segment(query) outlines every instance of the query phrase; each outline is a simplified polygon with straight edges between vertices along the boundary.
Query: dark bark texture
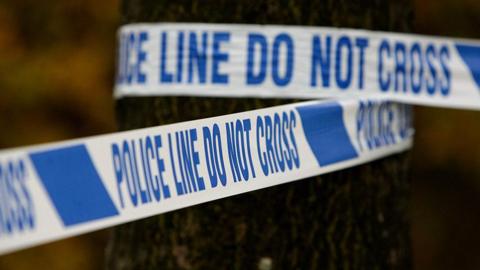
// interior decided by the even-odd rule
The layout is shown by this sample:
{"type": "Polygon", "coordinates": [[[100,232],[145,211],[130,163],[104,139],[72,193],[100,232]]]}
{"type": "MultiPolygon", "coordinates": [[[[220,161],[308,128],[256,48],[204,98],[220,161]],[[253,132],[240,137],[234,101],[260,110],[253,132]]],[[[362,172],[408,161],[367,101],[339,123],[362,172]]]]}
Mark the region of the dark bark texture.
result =
{"type": "MultiPolygon", "coordinates": [[[[355,269],[411,269],[411,261],[408,206],[409,199],[408,153],[404,153],[342,171],[244,194],[149,218],[113,228],[106,254],[106,269],[355,269]]],[[[356,0],[346,0],[302,1],[298,0],[194,1],[122,0],[122,23],[143,22],[196,22],[280,24],[333,26],[395,31],[410,31],[412,5],[411,1],[385,0],[360,1],[356,0]]],[[[293,100],[208,98],[200,97],[144,97],[140,98],[124,98],[116,102],[119,129],[123,130],[184,121],[288,103],[293,100]]]]}

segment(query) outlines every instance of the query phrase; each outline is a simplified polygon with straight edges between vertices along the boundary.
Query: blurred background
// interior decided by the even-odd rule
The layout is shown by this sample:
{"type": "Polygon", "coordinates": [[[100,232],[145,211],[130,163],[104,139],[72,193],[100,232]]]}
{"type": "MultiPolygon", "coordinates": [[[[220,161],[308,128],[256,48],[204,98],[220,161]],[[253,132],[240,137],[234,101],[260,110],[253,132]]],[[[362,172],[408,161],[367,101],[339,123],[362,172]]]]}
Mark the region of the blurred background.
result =
{"type": "MultiPolygon", "coordinates": [[[[24,0],[16,1],[0,1],[0,149],[73,138],[115,131],[112,92],[114,74],[115,32],[119,24],[119,0],[45,1],[24,0]]],[[[416,107],[416,137],[412,157],[412,234],[415,269],[480,269],[480,142],[480,112],[416,107]]],[[[0,269],[26,269],[46,267],[50,269],[103,269],[103,258],[108,232],[104,230],[82,236],[64,240],[0,257],[0,269]]],[[[415,0],[415,33],[480,39],[480,0],[415,0]]]]}

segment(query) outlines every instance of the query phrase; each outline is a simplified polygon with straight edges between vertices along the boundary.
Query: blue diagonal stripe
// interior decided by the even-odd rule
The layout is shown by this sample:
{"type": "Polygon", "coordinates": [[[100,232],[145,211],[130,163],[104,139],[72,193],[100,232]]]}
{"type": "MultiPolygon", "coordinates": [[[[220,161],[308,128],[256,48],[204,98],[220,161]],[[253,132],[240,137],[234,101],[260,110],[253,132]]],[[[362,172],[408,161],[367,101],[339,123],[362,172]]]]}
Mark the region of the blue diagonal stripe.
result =
{"type": "Polygon", "coordinates": [[[472,76],[480,90],[480,46],[461,44],[455,44],[456,47],[458,52],[470,71],[472,75],[472,76]]]}
{"type": "Polygon", "coordinates": [[[90,157],[85,145],[81,144],[57,149],[28,153],[39,176],[39,177],[65,226],[70,226],[89,221],[117,215],[119,214],[105,187],[90,157]]]}
{"type": "Polygon", "coordinates": [[[336,102],[325,103],[302,106],[296,108],[300,115],[303,127],[307,141],[316,159],[320,166],[328,165],[357,157],[358,155],[351,142],[344,124],[343,117],[343,110],[340,104],[336,102]]]}

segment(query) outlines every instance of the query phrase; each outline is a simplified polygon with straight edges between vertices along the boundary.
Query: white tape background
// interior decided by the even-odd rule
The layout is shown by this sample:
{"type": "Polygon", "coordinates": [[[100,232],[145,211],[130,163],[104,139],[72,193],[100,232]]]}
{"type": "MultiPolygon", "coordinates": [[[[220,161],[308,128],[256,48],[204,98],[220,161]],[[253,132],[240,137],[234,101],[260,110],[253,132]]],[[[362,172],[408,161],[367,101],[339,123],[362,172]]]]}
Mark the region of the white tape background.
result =
{"type": "MultiPolygon", "coordinates": [[[[457,39],[350,29],[319,27],[258,25],[163,23],[152,24],[142,23],[122,26],[118,32],[119,46],[118,76],[115,91],[115,97],[176,95],[230,97],[295,98],[352,97],[384,97],[396,101],[433,106],[480,110],[480,41],[457,39]],[[288,35],[293,43],[292,79],[285,85],[280,86],[273,81],[271,62],[273,46],[278,35],[288,35]],[[266,78],[259,84],[248,84],[246,80],[249,34],[262,35],[266,41],[266,78]],[[206,74],[204,83],[200,83],[197,74],[192,75],[192,81],[187,80],[189,60],[198,61],[197,57],[189,58],[191,34],[196,38],[191,44],[198,44],[197,50],[203,49],[203,35],[206,35],[205,70],[206,74]],[[351,47],[352,63],[348,65],[347,47],[340,46],[339,78],[348,78],[344,70],[351,70],[351,79],[346,88],[340,87],[335,83],[336,45],[341,38],[347,39],[351,47]],[[313,37],[319,37],[321,50],[317,56],[316,67],[317,86],[312,86],[313,52],[313,37]],[[319,60],[325,60],[330,57],[329,69],[324,71],[330,78],[329,86],[323,87],[319,60]],[[362,38],[369,43],[363,52],[364,63],[360,64],[360,50],[356,43],[358,38],[362,38]],[[217,55],[214,51],[214,34],[225,33],[229,35],[228,41],[218,41],[217,55]],[[228,75],[228,83],[213,82],[214,69],[220,74],[228,75]],[[213,59],[219,56],[219,52],[228,55],[228,61],[219,61],[217,67],[213,68],[213,59]],[[161,81],[161,72],[172,75],[172,82],[161,81]],[[381,76],[383,81],[390,80],[387,88],[382,91],[379,81],[381,76]],[[331,38],[331,54],[325,51],[327,37],[331,38]],[[378,52],[382,42],[386,42],[389,51],[378,52]],[[397,73],[398,63],[404,62],[405,71],[397,73]],[[183,34],[183,49],[179,50],[179,33],[183,34]],[[139,74],[145,77],[145,82],[138,82],[139,74]],[[141,60],[138,53],[144,53],[145,60],[141,60]],[[182,52],[182,60],[178,61],[178,52],[182,52]],[[442,95],[442,86],[449,95],[442,95]],[[378,71],[380,62],[382,62],[382,72],[378,71]],[[162,68],[162,56],[166,59],[162,68]],[[430,93],[427,85],[433,85],[430,93]],[[180,61],[182,68],[176,69],[180,61]],[[413,86],[421,88],[413,91],[413,86]],[[419,50],[411,49],[418,45],[419,50]],[[359,88],[362,79],[364,86],[359,88]],[[139,35],[144,35],[142,42],[139,35]],[[363,76],[359,76],[362,69],[363,76]],[[178,70],[182,70],[180,76],[178,70]]],[[[279,42],[279,76],[285,73],[286,50],[285,42],[279,42]]],[[[253,70],[259,69],[260,57],[258,43],[251,43],[256,45],[253,70]]],[[[196,63],[192,62],[194,73],[196,63]]]]}
{"type": "MultiPolygon", "coordinates": [[[[2,213],[0,227],[0,254],[107,227],[230,196],[347,168],[406,150],[412,145],[413,133],[410,116],[410,106],[391,102],[380,99],[368,100],[351,99],[336,101],[316,101],[299,103],[156,127],[123,132],[57,143],[0,151],[0,190],[3,194],[17,190],[17,195],[8,194],[0,201],[2,213]],[[120,182],[116,174],[117,169],[112,148],[114,144],[121,145],[125,141],[141,146],[140,139],[152,138],[157,135],[162,136],[163,146],[155,155],[162,156],[165,163],[164,181],[169,185],[172,197],[158,201],[153,200],[134,207],[133,200],[129,201],[126,176],[128,171],[123,172],[120,182]],[[268,116],[282,115],[291,111],[296,122],[287,130],[296,140],[300,165],[284,172],[263,174],[256,149],[264,149],[265,137],[257,132],[258,119],[264,119],[268,116]],[[198,174],[204,177],[206,189],[181,196],[176,195],[170,161],[172,157],[167,148],[170,144],[167,140],[167,134],[195,129],[199,140],[192,142],[199,154],[198,174]],[[252,129],[245,141],[251,143],[253,162],[257,177],[234,183],[228,161],[229,157],[226,142],[225,124],[248,118],[252,124],[252,129]],[[212,127],[215,123],[220,127],[223,154],[228,184],[211,188],[206,165],[202,127],[212,127]],[[88,170],[88,162],[80,162],[81,158],[91,159],[93,170],[99,174],[92,181],[105,187],[104,197],[111,202],[118,213],[101,217],[88,215],[102,206],[99,202],[92,208],[87,204],[96,198],[91,192],[72,183],[85,183],[86,179],[78,179],[74,181],[75,173],[88,170]],[[32,214],[35,224],[29,227],[25,221],[22,229],[17,224],[24,214],[5,216],[22,208],[25,198],[17,200],[15,196],[19,196],[21,185],[30,195],[33,206],[32,214]],[[326,140],[340,140],[337,145],[329,144],[331,149],[313,149],[319,144],[326,140]],[[64,154],[65,150],[79,147],[86,151],[79,154],[64,154]],[[10,167],[16,168],[18,162],[22,162],[20,174],[9,174],[10,167]],[[330,161],[325,165],[319,164],[318,153],[330,161]],[[79,212],[61,210],[63,204],[70,205],[79,212]],[[72,201],[77,194],[86,203],[72,201]],[[341,145],[351,145],[351,150],[343,151],[341,145]],[[12,227],[10,233],[6,229],[7,219],[12,227]],[[123,208],[120,200],[119,193],[123,194],[123,208]],[[18,181],[10,186],[4,186],[11,181],[18,181]],[[11,208],[15,202],[20,204],[15,209],[11,208]],[[63,181],[73,181],[65,187],[63,181]],[[84,220],[75,220],[79,217],[87,216],[84,220]],[[260,138],[261,145],[257,145],[257,138],[260,138]],[[345,158],[344,153],[351,154],[345,158]]],[[[135,154],[142,158],[137,161],[140,178],[146,191],[147,179],[141,171],[146,168],[138,146],[135,154]]],[[[152,165],[151,172],[155,171],[155,163],[147,157],[147,162],[152,165]]]]}

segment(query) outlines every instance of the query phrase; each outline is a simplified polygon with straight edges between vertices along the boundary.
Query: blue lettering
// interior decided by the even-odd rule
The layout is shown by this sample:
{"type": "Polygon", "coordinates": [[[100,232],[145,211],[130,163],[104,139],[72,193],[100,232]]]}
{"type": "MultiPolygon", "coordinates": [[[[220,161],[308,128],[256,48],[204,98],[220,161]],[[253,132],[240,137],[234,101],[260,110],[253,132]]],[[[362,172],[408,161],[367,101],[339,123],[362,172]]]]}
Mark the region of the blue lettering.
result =
{"type": "Polygon", "coordinates": [[[427,93],[431,95],[435,94],[437,81],[437,72],[433,63],[435,58],[437,57],[436,54],[435,48],[431,44],[427,46],[426,53],[426,60],[431,80],[427,80],[426,84],[427,86],[427,93]]]}
{"type": "Polygon", "coordinates": [[[247,84],[251,85],[254,84],[260,84],[264,81],[266,77],[267,67],[267,41],[264,35],[258,34],[249,34],[248,37],[247,65],[247,84]],[[259,68],[258,73],[255,73],[254,68],[255,64],[256,46],[260,46],[260,64],[259,68]]]}
{"type": "Polygon", "coordinates": [[[137,78],[137,82],[140,84],[145,84],[146,80],[146,74],[142,71],[141,67],[143,62],[145,62],[146,58],[146,53],[144,49],[142,47],[143,43],[148,40],[148,33],[143,31],[139,33],[139,40],[137,44],[137,64],[136,68],[137,78]]]}
{"type": "Polygon", "coordinates": [[[188,193],[197,192],[197,187],[194,181],[194,177],[193,168],[190,166],[191,162],[191,157],[190,144],[188,143],[189,139],[189,134],[186,130],[185,132],[179,131],[181,132],[176,132],[177,150],[179,157],[180,170],[182,177],[184,188],[188,193]]]}
{"type": "Polygon", "coordinates": [[[292,111],[290,113],[290,120],[289,124],[290,138],[291,144],[292,142],[293,149],[290,150],[292,155],[293,160],[296,167],[299,168],[300,166],[300,160],[294,132],[294,128],[296,127],[296,118],[295,114],[292,109],[292,111]]]}
{"type": "Polygon", "coordinates": [[[243,128],[242,123],[241,121],[237,119],[235,123],[235,137],[236,137],[235,141],[240,168],[243,178],[243,179],[248,180],[249,178],[249,174],[245,150],[243,128]],[[241,154],[240,151],[240,147],[241,149],[241,154]]]}
{"type": "Polygon", "coordinates": [[[286,164],[289,170],[291,170],[293,165],[292,162],[292,155],[290,151],[289,152],[290,146],[289,140],[286,132],[289,128],[288,123],[288,116],[286,112],[282,112],[282,139],[285,146],[285,148],[282,153],[285,159],[286,164]]]}
{"type": "Polygon", "coordinates": [[[117,182],[117,189],[120,202],[121,208],[124,208],[124,204],[120,185],[123,181],[123,174],[124,176],[123,169],[123,163],[120,156],[120,151],[118,145],[114,143],[113,145],[112,143],[112,157],[115,174],[117,182]]]}
{"type": "Polygon", "coordinates": [[[352,47],[350,39],[346,36],[341,36],[337,43],[336,51],[335,72],[336,83],[340,89],[345,89],[349,87],[351,82],[352,76],[352,70],[353,60],[352,51],[352,47]],[[343,60],[342,55],[344,55],[343,50],[343,46],[347,51],[347,58],[346,73],[345,78],[342,78],[342,64],[343,60]]]}
{"type": "Polygon", "coordinates": [[[224,162],[222,147],[221,140],[220,129],[218,125],[214,123],[213,128],[213,152],[215,153],[214,158],[215,156],[215,165],[221,183],[224,187],[226,184],[226,180],[227,180],[225,167],[224,162]]]}
{"type": "Polygon", "coordinates": [[[441,83],[441,91],[442,95],[447,96],[448,96],[450,92],[451,78],[450,70],[448,64],[450,57],[449,51],[447,45],[446,47],[445,45],[441,47],[440,52],[440,63],[445,79],[445,83],[441,83]]]}
{"type": "Polygon", "coordinates": [[[285,111],[281,115],[277,113],[273,114],[273,123],[272,121],[272,117],[268,115],[262,117],[258,115],[256,126],[257,134],[256,138],[257,142],[257,152],[263,174],[267,176],[271,173],[283,172],[287,169],[292,171],[294,163],[297,169],[300,165],[300,161],[294,133],[294,129],[296,126],[296,120],[294,112],[292,110],[288,115],[285,111]]]}
{"type": "Polygon", "coordinates": [[[227,139],[227,147],[230,164],[231,169],[234,181],[235,182],[239,181],[240,179],[240,171],[237,156],[237,151],[235,141],[235,129],[234,124],[235,123],[231,122],[230,123],[226,123],[227,139]]]}
{"type": "Polygon", "coordinates": [[[130,84],[133,82],[134,74],[135,70],[135,66],[132,66],[130,62],[130,55],[135,47],[135,42],[136,42],[134,33],[130,33],[128,37],[128,39],[126,49],[126,63],[127,83],[130,84]]]}
{"type": "Polygon", "coordinates": [[[203,133],[204,149],[207,168],[207,170],[211,185],[212,188],[214,188],[218,185],[217,172],[215,166],[215,159],[214,155],[212,138],[210,130],[208,127],[204,126],[202,129],[203,133]]]}
{"type": "MultiPolygon", "coordinates": [[[[152,173],[151,166],[150,164],[151,160],[155,160],[155,157],[153,148],[153,144],[151,139],[148,135],[145,139],[145,166],[146,164],[145,172],[147,172],[145,175],[146,180],[149,193],[149,201],[151,201],[151,195],[153,192],[153,196],[157,202],[161,200],[161,195],[159,185],[159,180],[157,175],[153,176],[152,173]]],[[[155,140],[161,136],[155,136],[155,140]]],[[[161,147],[161,142],[160,145],[161,147]]],[[[163,159],[162,162],[163,164],[163,159]]]]}
{"type": "Polygon", "coordinates": [[[173,81],[173,77],[172,73],[167,71],[167,61],[168,57],[167,48],[168,37],[166,32],[162,32],[161,37],[161,51],[160,58],[160,82],[163,83],[170,83],[173,81]]]}
{"type": "Polygon", "coordinates": [[[188,82],[192,84],[195,71],[194,65],[196,68],[196,72],[198,75],[199,83],[202,84],[206,83],[207,49],[207,43],[208,41],[206,32],[203,32],[201,36],[201,47],[200,50],[197,41],[197,36],[195,32],[191,32],[189,36],[189,54],[188,77],[188,82]]]}
{"type": "Polygon", "coordinates": [[[136,207],[138,203],[137,192],[137,188],[135,184],[135,167],[133,164],[133,160],[129,145],[127,141],[123,141],[123,150],[122,152],[124,165],[121,166],[125,168],[125,172],[127,187],[130,197],[132,204],[136,207]]]}
{"type": "Polygon", "coordinates": [[[280,171],[284,172],[285,170],[285,161],[283,155],[282,133],[281,126],[281,121],[280,116],[276,113],[275,112],[274,119],[274,125],[273,123],[274,131],[274,140],[275,156],[279,166],[280,170],[280,171]]]}
{"type": "Polygon", "coordinates": [[[178,181],[177,176],[175,164],[175,160],[172,147],[173,147],[172,144],[171,135],[169,132],[168,136],[169,150],[169,154],[171,159],[171,163],[173,175],[174,180],[177,193],[178,196],[180,196],[186,193],[186,192],[183,187],[182,182],[178,181]]]}
{"type": "Polygon", "coordinates": [[[394,87],[395,91],[399,91],[399,83],[401,80],[403,88],[403,92],[406,92],[407,83],[406,80],[406,49],[404,44],[399,42],[398,41],[395,45],[395,63],[396,61],[395,70],[395,85],[394,87]]]}
{"type": "Polygon", "coordinates": [[[275,39],[273,44],[272,61],[272,75],[274,83],[279,86],[284,86],[288,84],[292,78],[293,72],[294,55],[293,53],[294,47],[292,38],[287,34],[278,34],[275,39]],[[282,77],[280,74],[279,67],[279,59],[285,59],[285,57],[280,57],[279,53],[281,44],[284,44],[286,47],[286,62],[285,73],[282,77]]]}
{"type": "Polygon", "coordinates": [[[22,232],[28,229],[33,229],[35,225],[35,218],[34,207],[31,195],[26,184],[27,178],[27,173],[24,162],[21,158],[17,160],[8,160],[4,163],[0,163],[0,237],[4,234],[8,235],[17,232],[22,232]]]}
{"type": "Polygon", "coordinates": [[[250,139],[251,123],[249,119],[244,119],[243,122],[243,127],[245,134],[245,139],[247,147],[246,153],[247,153],[249,160],[250,167],[252,174],[252,178],[255,178],[256,176],[255,170],[253,164],[251,149],[250,144],[250,139]]]}
{"type": "MultiPolygon", "coordinates": [[[[134,164],[131,167],[135,169],[131,172],[135,172],[135,176],[133,178],[134,184],[136,188],[134,189],[138,192],[140,192],[140,197],[142,204],[147,202],[147,196],[146,192],[142,187],[140,180],[140,177],[138,171],[136,146],[135,145],[134,140],[131,140],[132,154],[133,159],[130,161],[134,164]]],[[[142,143],[140,140],[140,144],[142,143]]]]}
{"type": "Polygon", "coordinates": [[[234,122],[226,123],[227,135],[227,143],[232,173],[234,177],[234,182],[243,180],[248,181],[250,177],[250,170],[253,178],[255,176],[255,172],[253,166],[253,161],[251,157],[250,142],[249,134],[251,129],[251,124],[249,119],[242,120],[238,119],[234,122]],[[246,159],[248,154],[248,160],[246,159]]]}
{"type": "Polygon", "coordinates": [[[319,36],[314,36],[312,41],[313,45],[312,46],[313,48],[311,66],[312,66],[311,71],[311,80],[310,86],[317,86],[317,73],[318,65],[320,65],[322,81],[322,87],[329,87],[330,83],[330,76],[331,42],[331,36],[326,36],[325,53],[322,53],[322,47],[321,42],[319,36]]]}
{"type": "Polygon", "coordinates": [[[365,52],[365,48],[368,47],[368,39],[364,38],[358,38],[357,37],[355,45],[359,50],[359,67],[358,82],[358,87],[359,89],[363,89],[364,85],[364,72],[365,52]]]}
{"type": "Polygon", "coordinates": [[[218,84],[228,84],[228,74],[221,74],[219,71],[219,67],[221,62],[227,62],[229,58],[228,53],[220,51],[220,46],[221,44],[230,40],[230,33],[226,32],[216,32],[213,36],[213,53],[212,58],[213,56],[212,71],[212,82],[218,84]]]}
{"type": "Polygon", "coordinates": [[[391,73],[388,71],[384,73],[384,61],[387,59],[384,57],[390,58],[390,47],[387,41],[383,39],[379,47],[378,56],[378,77],[380,88],[383,91],[388,91],[389,87],[390,87],[391,77],[391,73]]]}
{"type": "Polygon", "coordinates": [[[413,93],[418,94],[420,91],[422,87],[423,77],[423,65],[421,49],[419,43],[415,42],[412,46],[410,50],[410,60],[411,64],[410,71],[410,80],[411,88],[413,93]],[[418,79],[416,81],[416,74],[418,75],[418,79]],[[419,63],[417,68],[416,63],[419,63]],[[418,71],[417,70],[418,67],[418,71]]]}
{"type": "Polygon", "coordinates": [[[150,202],[151,200],[151,196],[150,196],[152,188],[151,179],[152,178],[151,174],[149,161],[147,159],[146,152],[144,149],[143,145],[143,141],[141,138],[139,142],[142,166],[144,174],[145,186],[146,189],[142,189],[142,186],[141,181],[138,181],[139,188],[143,197],[145,197],[145,200],[142,199],[142,203],[150,202]]]}
{"type": "Polygon", "coordinates": [[[366,144],[366,148],[370,150],[388,145],[395,144],[395,136],[393,128],[395,114],[394,109],[396,105],[390,102],[365,101],[361,101],[357,112],[356,121],[356,136],[360,152],[365,150],[364,144],[366,144]]]}
{"type": "Polygon", "coordinates": [[[274,150],[272,141],[273,135],[273,125],[272,120],[270,116],[265,116],[265,126],[266,132],[265,137],[266,141],[265,142],[267,155],[272,173],[273,173],[273,167],[275,171],[275,173],[278,172],[278,169],[274,154],[274,150]]]}
{"type": "Polygon", "coordinates": [[[183,77],[183,68],[184,48],[184,33],[179,31],[177,39],[178,40],[177,45],[177,74],[176,78],[177,82],[181,82],[183,77]]]}
{"type": "Polygon", "coordinates": [[[191,153],[193,161],[193,168],[195,176],[195,179],[199,190],[205,190],[205,186],[203,177],[199,175],[198,171],[198,167],[200,163],[199,154],[197,150],[196,151],[195,143],[197,140],[197,134],[196,129],[190,129],[190,145],[191,153]]]}
{"type": "Polygon", "coordinates": [[[256,138],[257,144],[257,151],[262,170],[265,176],[268,176],[269,172],[269,167],[267,161],[267,157],[264,150],[262,152],[261,145],[260,141],[261,142],[260,138],[265,138],[265,134],[263,121],[262,117],[258,116],[256,122],[257,120],[257,128],[256,126],[257,134],[256,138]]]}

